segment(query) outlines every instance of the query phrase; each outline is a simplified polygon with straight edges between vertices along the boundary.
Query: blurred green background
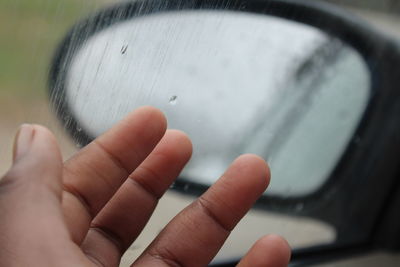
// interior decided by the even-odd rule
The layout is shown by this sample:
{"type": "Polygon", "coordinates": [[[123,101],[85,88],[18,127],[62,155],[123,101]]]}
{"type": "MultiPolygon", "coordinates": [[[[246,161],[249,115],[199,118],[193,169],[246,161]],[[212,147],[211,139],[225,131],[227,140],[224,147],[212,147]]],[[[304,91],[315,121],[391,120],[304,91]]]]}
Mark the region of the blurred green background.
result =
{"type": "Polygon", "coordinates": [[[56,46],[70,26],[74,24],[79,18],[99,7],[106,1],[84,0],[0,0],[0,96],[10,96],[26,98],[41,98],[45,95],[47,74],[53,52],[56,46]]]}
{"type": "Polygon", "coordinates": [[[35,123],[45,125],[53,131],[59,141],[64,156],[68,158],[76,149],[74,143],[66,136],[65,132],[56,118],[53,111],[49,107],[47,93],[47,80],[50,64],[56,47],[70,27],[80,19],[111,2],[114,0],[0,0],[0,177],[9,167],[11,163],[11,154],[14,135],[21,123],[35,123]]]}

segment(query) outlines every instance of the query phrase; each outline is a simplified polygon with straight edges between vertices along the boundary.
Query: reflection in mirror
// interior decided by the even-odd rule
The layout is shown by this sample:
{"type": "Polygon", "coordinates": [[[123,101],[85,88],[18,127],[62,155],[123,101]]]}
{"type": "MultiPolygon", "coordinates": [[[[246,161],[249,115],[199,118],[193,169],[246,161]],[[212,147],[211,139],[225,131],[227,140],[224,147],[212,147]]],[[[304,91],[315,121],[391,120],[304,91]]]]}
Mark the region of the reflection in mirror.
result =
{"type": "Polygon", "coordinates": [[[185,11],[164,13],[131,19],[106,28],[89,38],[73,57],[67,76],[65,87],[68,106],[79,125],[78,131],[84,131],[92,137],[97,136],[109,128],[131,110],[143,105],[151,105],[159,108],[166,113],[170,128],[180,129],[188,133],[194,143],[194,156],[180,178],[210,186],[234,158],[243,153],[255,153],[267,159],[271,166],[273,178],[268,194],[290,197],[308,194],[318,189],[327,179],[352,138],[365,110],[370,94],[370,76],[366,65],[359,53],[336,38],[328,36],[316,28],[271,16],[250,15],[246,13],[203,11],[185,11]]]}

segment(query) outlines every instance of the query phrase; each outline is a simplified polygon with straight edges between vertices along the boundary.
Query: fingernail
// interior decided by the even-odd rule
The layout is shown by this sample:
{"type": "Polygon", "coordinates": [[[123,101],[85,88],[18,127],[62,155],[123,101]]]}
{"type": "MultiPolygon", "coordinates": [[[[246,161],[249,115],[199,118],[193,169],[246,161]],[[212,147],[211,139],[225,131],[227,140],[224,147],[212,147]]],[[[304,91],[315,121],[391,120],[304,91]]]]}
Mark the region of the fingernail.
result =
{"type": "Polygon", "coordinates": [[[22,125],[21,125],[17,133],[14,141],[13,152],[13,162],[17,161],[19,159],[25,155],[29,150],[31,146],[34,134],[34,129],[32,125],[28,124],[24,124],[22,125]]]}

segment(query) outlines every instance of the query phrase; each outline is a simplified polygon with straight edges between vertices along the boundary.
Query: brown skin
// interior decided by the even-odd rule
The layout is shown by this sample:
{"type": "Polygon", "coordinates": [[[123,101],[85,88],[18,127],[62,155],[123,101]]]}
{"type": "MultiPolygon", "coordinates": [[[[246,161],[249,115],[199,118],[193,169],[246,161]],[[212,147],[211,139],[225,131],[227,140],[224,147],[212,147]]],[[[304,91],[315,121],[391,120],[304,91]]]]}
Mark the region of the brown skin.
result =
{"type": "MultiPolygon", "coordinates": [[[[113,128],[83,149],[64,164],[55,137],[44,127],[36,125],[23,125],[16,138],[14,149],[14,164],[0,183],[0,266],[118,266],[122,255],[136,239],[150,218],[160,198],[178,175],[191,156],[192,148],[191,142],[184,133],[173,130],[166,131],[166,119],[159,110],[149,107],[143,107],[130,114],[113,128]]],[[[268,166],[261,158],[253,155],[244,155],[235,160],[225,173],[206,193],[176,216],[164,229],[132,266],[205,266],[211,261],[223,244],[230,232],[268,186],[270,177],[268,166]]],[[[239,267],[254,266],[278,267],[287,266],[290,256],[290,249],[286,241],[276,236],[268,236],[259,240],[241,261],[239,267]]]]}

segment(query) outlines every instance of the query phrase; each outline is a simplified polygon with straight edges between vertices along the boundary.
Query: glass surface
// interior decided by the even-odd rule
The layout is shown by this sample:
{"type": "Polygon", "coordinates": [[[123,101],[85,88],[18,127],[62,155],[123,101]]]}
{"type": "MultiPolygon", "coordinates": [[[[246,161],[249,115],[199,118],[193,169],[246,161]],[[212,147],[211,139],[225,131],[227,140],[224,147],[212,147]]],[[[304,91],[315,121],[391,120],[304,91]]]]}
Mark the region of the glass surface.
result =
{"type": "MultiPolygon", "coordinates": [[[[11,154],[13,137],[19,125],[26,122],[43,124],[52,130],[61,144],[65,159],[78,150],[75,144],[66,134],[49,106],[46,87],[47,75],[53,53],[62,37],[66,34],[67,29],[87,14],[95,12],[99,8],[117,2],[112,0],[0,0],[0,176],[7,171],[11,163],[11,154]]],[[[239,257],[247,251],[252,243],[262,235],[270,233],[278,233],[285,237],[293,248],[297,248],[334,242],[336,232],[329,225],[305,218],[286,216],[268,212],[252,211],[242,221],[234,231],[218,256],[219,259],[226,259],[232,256],[239,257]]],[[[194,199],[174,193],[169,191],[162,200],[148,226],[128,251],[120,266],[129,266],[159,232],[167,221],[194,199]]],[[[393,36],[400,37],[400,20],[398,15],[392,15],[372,9],[367,11],[358,9],[351,10],[363,16],[381,30],[393,36]]],[[[376,266],[378,262],[386,266],[397,266],[398,259],[391,262],[386,255],[381,257],[376,261],[367,260],[358,265],[354,265],[354,261],[346,261],[344,266],[376,266]]],[[[179,107],[183,99],[178,95],[173,93],[168,95],[162,100],[170,109],[179,107]]],[[[263,72],[263,76],[276,77],[274,68],[271,72],[263,72]]],[[[368,7],[367,1],[357,1],[359,6],[368,7]]],[[[273,183],[278,180],[275,168],[273,168],[273,183]]],[[[354,1],[351,0],[342,1],[349,5],[354,1]]],[[[132,53],[128,46],[124,54],[132,53]]],[[[358,61],[358,56],[353,54],[353,60],[358,61]]],[[[270,157],[269,160],[272,164],[276,157],[270,157]]],[[[288,85],[287,90],[295,90],[288,85]]],[[[285,52],[277,56],[284,57],[285,52]]],[[[124,51],[120,46],[119,52],[124,51]]],[[[243,99],[243,104],[248,100],[243,99]]],[[[312,49],[307,51],[311,53],[312,49]]]]}
{"type": "Polygon", "coordinates": [[[194,155],[180,177],[196,183],[211,185],[237,156],[246,153],[255,153],[266,159],[270,164],[274,178],[267,194],[290,196],[306,195],[315,191],[325,182],[351,140],[365,110],[370,94],[370,73],[358,52],[340,41],[310,26],[275,17],[233,12],[179,11],[132,19],[109,27],[90,37],[74,56],[66,80],[66,101],[82,128],[92,136],[98,136],[129,112],[139,106],[150,105],[160,108],[167,115],[169,127],[185,131],[192,139],[194,146],[194,155]]]}

